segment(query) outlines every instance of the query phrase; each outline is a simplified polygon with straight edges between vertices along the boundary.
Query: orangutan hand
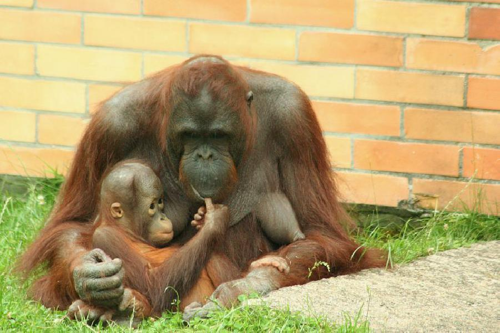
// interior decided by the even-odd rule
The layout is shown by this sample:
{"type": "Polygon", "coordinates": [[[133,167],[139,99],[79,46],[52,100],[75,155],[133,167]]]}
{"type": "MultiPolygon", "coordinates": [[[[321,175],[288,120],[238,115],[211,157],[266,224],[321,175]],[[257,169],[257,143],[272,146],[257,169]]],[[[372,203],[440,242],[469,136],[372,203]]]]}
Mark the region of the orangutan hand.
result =
{"type": "Polygon", "coordinates": [[[86,320],[89,325],[94,325],[101,321],[102,322],[107,322],[111,321],[114,310],[109,310],[91,305],[81,300],[77,300],[72,303],[68,309],[67,313],[67,317],[73,320],[86,320]]]}
{"type": "Polygon", "coordinates": [[[230,215],[229,217],[229,210],[227,206],[220,204],[213,204],[211,198],[206,198],[205,201],[206,206],[200,207],[195,215],[191,223],[197,230],[201,230],[203,228],[209,232],[218,232],[224,234],[229,226],[230,215]]]}
{"type": "Polygon", "coordinates": [[[278,284],[274,283],[277,275],[286,274],[281,272],[273,266],[269,265],[262,265],[264,266],[255,267],[243,278],[225,282],[217,287],[211,296],[208,302],[204,305],[197,302],[193,302],[184,309],[183,317],[184,321],[188,322],[195,317],[205,318],[218,309],[227,308],[238,304],[240,295],[247,295],[255,293],[259,295],[264,295],[279,288],[278,284]]]}
{"type": "Polygon", "coordinates": [[[112,259],[108,256],[100,249],[93,249],[84,255],[80,264],[73,269],[73,279],[76,291],[81,300],[96,306],[110,309],[115,308],[122,302],[124,291],[123,283],[124,271],[121,259],[112,259]]]}

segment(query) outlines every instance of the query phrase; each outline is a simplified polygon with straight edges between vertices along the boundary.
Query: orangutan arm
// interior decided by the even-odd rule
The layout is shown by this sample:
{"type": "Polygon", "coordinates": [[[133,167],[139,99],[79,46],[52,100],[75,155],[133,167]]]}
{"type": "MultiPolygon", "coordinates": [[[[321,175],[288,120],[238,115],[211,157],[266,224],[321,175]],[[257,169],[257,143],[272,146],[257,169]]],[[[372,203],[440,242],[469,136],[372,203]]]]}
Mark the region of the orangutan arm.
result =
{"type": "Polygon", "coordinates": [[[90,250],[88,239],[89,225],[80,223],[63,223],[56,226],[47,226],[38,238],[22,257],[17,269],[27,275],[39,262],[47,262],[49,268],[46,274],[34,282],[30,290],[30,296],[39,301],[45,306],[50,308],[67,309],[72,302],[78,299],[89,301],[98,306],[113,306],[120,303],[123,293],[122,280],[124,273],[120,259],[111,260],[102,250],[90,250]]]}

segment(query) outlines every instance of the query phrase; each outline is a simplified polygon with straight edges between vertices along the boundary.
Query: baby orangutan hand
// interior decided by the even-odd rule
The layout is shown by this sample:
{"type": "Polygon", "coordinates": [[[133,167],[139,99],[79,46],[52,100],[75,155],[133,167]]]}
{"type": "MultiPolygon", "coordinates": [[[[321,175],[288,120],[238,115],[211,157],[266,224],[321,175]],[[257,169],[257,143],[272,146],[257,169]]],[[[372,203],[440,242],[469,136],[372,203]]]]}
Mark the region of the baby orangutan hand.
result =
{"type": "Polygon", "coordinates": [[[250,264],[250,269],[248,270],[253,270],[258,268],[261,267],[269,266],[274,267],[279,271],[282,273],[288,274],[290,270],[289,264],[288,263],[286,259],[280,256],[270,255],[268,255],[254,261],[250,264]]]}
{"type": "Polygon", "coordinates": [[[213,204],[211,198],[206,198],[205,201],[206,205],[199,208],[192,221],[191,220],[191,225],[195,227],[197,230],[201,230],[203,227],[206,228],[223,233],[227,230],[229,223],[229,211],[227,206],[219,204],[213,204]]]}

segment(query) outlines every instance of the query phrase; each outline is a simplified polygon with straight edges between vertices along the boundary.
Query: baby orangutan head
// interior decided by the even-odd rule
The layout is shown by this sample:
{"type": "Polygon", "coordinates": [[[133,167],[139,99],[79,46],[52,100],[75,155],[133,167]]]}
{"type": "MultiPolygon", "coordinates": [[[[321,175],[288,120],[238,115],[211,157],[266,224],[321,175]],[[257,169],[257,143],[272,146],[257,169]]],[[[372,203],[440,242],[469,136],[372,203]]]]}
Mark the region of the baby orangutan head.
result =
{"type": "Polygon", "coordinates": [[[113,220],[128,232],[154,246],[159,247],[164,246],[171,241],[174,235],[171,221],[166,216],[163,212],[163,193],[161,181],[151,168],[142,163],[134,161],[126,161],[116,165],[105,178],[102,184],[101,191],[101,209],[100,213],[109,218],[104,220],[113,220]]]}

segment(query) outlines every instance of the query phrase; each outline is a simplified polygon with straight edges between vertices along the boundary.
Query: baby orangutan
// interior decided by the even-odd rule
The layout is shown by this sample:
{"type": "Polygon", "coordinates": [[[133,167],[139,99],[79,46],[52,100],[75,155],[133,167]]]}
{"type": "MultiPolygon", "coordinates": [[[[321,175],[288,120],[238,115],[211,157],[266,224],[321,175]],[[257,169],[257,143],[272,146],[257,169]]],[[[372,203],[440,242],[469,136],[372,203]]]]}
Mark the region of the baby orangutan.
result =
{"type": "MultiPolygon", "coordinates": [[[[154,247],[163,247],[172,240],[174,235],[172,223],[163,212],[163,203],[161,182],[151,168],[139,162],[133,161],[126,161],[116,166],[105,176],[101,186],[100,200],[101,204],[99,215],[96,219],[92,235],[93,257],[87,259],[105,263],[110,259],[107,255],[123,259],[127,273],[125,280],[135,279],[142,273],[133,271],[140,266],[144,272],[151,269],[155,262],[153,252],[161,252],[164,259],[172,254],[172,250],[168,249],[161,250],[154,247]],[[131,257],[114,256],[118,251],[131,257]]],[[[126,320],[134,310],[134,317],[140,319],[151,315],[153,310],[149,300],[145,296],[148,288],[138,291],[125,286],[121,303],[114,309],[100,309],[92,306],[81,300],[74,301],[68,311],[70,317],[93,317],[100,316],[99,320],[108,321],[112,318],[116,321],[126,320]]],[[[142,276],[146,278],[151,276],[142,276]]]]}
{"type": "MultiPolygon", "coordinates": [[[[158,316],[166,309],[170,309],[178,294],[182,297],[180,310],[192,302],[202,305],[213,292],[216,286],[226,280],[224,268],[216,253],[212,254],[212,249],[217,241],[223,237],[228,227],[229,213],[226,206],[212,204],[211,199],[205,199],[206,205],[199,209],[191,223],[198,231],[194,237],[182,246],[176,245],[165,247],[174,237],[172,223],[163,212],[163,192],[161,181],[151,168],[141,162],[129,160],[119,163],[105,176],[101,186],[99,215],[95,221],[91,240],[93,249],[87,256],[86,260],[104,264],[112,260],[122,260],[124,269],[123,285],[121,302],[110,308],[101,308],[93,305],[83,299],[75,300],[68,310],[68,317],[76,319],[85,318],[90,321],[114,321],[120,324],[128,324],[133,313],[133,324],[137,325],[143,318],[153,315],[158,316]],[[186,280],[186,276],[196,276],[192,281],[186,280]],[[213,261],[217,261],[212,270],[208,269],[213,261]]],[[[261,266],[273,266],[284,272],[288,272],[288,265],[282,257],[266,256],[252,263],[251,269],[261,266]]],[[[115,290],[120,287],[118,278],[107,282],[106,289],[115,290]]],[[[78,294],[82,295],[83,286],[74,285],[78,294]]]]}
{"type": "MultiPolygon", "coordinates": [[[[203,257],[197,254],[202,251],[209,253],[206,249],[207,245],[220,237],[220,233],[227,228],[228,216],[227,208],[220,205],[213,205],[208,201],[205,215],[192,223],[200,229],[203,224],[208,224],[207,228],[182,247],[176,246],[164,248],[173,238],[174,234],[171,221],[163,213],[163,193],[161,182],[152,169],[141,162],[131,160],[119,163],[105,176],[101,186],[99,214],[94,225],[91,242],[94,249],[89,254],[88,261],[105,263],[113,258],[122,259],[125,270],[123,296],[121,302],[111,309],[105,309],[94,306],[82,300],[74,301],[68,311],[69,318],[87,318],[91,321],[114,321],[121,324],[127,324],[133,311],[135,324],[143,318],[153,315],[158,315],[175,300],[162,291],[168,288],[177,290],[187,302],[195,301],[203,302],[215,289],[204,268],[203,257]],[[182,261],[188,260],[195,261],[189,256],[197,256],[201,266],[198,280],[193,282],[182,294],[183,286],[176,282],[182,275],[183,268],[182,261]],[[174,263],[181,260],[180,266],[174,263]]],[[[116,288],[119,281],[109,281],[109,289],[116,288]]],[[[77,290],[84,287],[76,285],[77,290]]]]}

